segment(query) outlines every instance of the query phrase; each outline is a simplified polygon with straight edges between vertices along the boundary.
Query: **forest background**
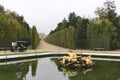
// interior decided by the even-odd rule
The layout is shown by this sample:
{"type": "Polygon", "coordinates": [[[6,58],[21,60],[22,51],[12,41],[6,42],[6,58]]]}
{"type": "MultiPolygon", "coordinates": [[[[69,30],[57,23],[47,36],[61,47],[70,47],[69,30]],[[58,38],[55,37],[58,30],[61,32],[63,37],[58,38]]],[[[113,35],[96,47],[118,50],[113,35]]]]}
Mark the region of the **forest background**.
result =
{"type": "Polygon", "coordinates": [[[115,12],[116,8],[115,2],[113,1],[106,1],[102,7],[97,7],[95,11],[96,17],[94,18],[87,18],[79,16],[73,12],[68,15],[68,21],[65,17],[62,22],[58,23],[58,24],[55,30],[52,30],[49,35],[46,39],[47,42],[64,47],[74,49],[92,49],[99,48],[108,50],[115,49],[120,49],[120,15],[119,15],[115,12]]]}

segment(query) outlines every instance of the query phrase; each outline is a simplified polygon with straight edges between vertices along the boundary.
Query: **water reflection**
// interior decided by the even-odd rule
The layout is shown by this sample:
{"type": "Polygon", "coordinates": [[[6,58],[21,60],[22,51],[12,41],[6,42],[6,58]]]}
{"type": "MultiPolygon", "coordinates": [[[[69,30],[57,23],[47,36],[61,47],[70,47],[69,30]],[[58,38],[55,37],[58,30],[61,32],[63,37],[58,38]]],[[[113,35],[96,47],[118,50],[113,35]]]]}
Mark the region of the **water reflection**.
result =
{"type": "Polygon", "coordinates": [[[87,69],[84,68],[79,70],[74,70],[66,69],[62,67],[59,66],[59,62],[60,58],[52,58],[48,57],[50,58],[39,58],[38,60],[36,59],[28,61],[22,62],[24,61],[20,62],[14,62],[16,63],[0,65],[0,80],[120,80],[120,62],[108,61],[95,61],[96,65],[97,66],[87,69]]]}
{"type": "Polygon", "coordinates": [[[62,67],[59,67],[59,59],[57,58],[52,58],[51,61],[55,62],[55,63],[58,67],[58,69],[59,71],[64,73],[64,75],[68,75],[69,79],[70,80],[119,80],[120,78],[120,62],[108,61],[95,61],[96,64],[97,65],[92,68],[88,69],[74,70],[72,70],[66,69],[62,67]]]}
{"type": "Polygon", "coordinates": [[[87,73],[93,70],[91,69],[93,68],[87,68],[75,69],[76,70],[72,69],[68,69],[61,66],[60,67],[59,60],[60,62],[60,58],[51,58],[51,61],[55,62],[55,63],[57,66],[59,71],[60,71],[61,73],[62,71],[65,76],[68,75],[69,79],[70,80],[79,80],[77,79],[82,80],[87,80],[84,78],[87,73]]]}
{"type": "Polygon", "coordinates": [[[33,60],[35,61],[25,62],[12,64],[0,65],[0,80],[26,80],[26,74],[27,74],[29,70],[29,66],[33,67],[32,68],[32,76],[35,76],[36,74],[36,69],[38,60],[33,60]]]}
{"type": "Polygon", "coordinates": [[[80,71],[72,70],[71,70],[61,67],[61,71],[66,75],[66,74],[71,77],[71,76],[75,76],[80,72],[84,74],[84,75],[88,73],[86,72],[92,71],[92,68],[86,69],[85,68],[80,71]]]}
{"type": "Polygon", "coordinates": [[[17,64],[17,71],[16,72],[17,80],[21,80],[21,76],[22,72],[20,70],[24,65],[22,63],[18,63],[20,64],[17,64]]]}

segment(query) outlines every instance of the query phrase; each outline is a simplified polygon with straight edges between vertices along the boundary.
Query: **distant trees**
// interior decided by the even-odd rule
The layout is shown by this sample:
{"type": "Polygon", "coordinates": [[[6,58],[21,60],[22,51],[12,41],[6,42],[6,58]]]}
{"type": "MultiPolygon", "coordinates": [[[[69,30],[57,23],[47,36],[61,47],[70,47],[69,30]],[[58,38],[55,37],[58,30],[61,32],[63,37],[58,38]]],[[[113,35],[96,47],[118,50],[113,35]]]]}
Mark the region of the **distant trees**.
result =
{"type": "MultiPolygon", "coordinates": [[[[32,31],[30,27],[26,21],[25,21],[23,16],[21,16],[16,13],[9,10],[5,11],[3,6],[0,5],[0,47],[10,47],[12,41],[21,40],[29,41],[28,42],[28,44],[31,45],[32,35],[33,32],[32,31]]],[[[33,36],[37,35],[38,36],[38,32],[36,30],[36,34],[33,36]]],[[[40,39],[38,37],[36,38],[40,39]]],[[[37,42],[38,44],[38,41],[37,42]]]]}
{"type": "MultiPolygon", "coordinates": [[[[67,21],[64,17],[64,20],[60,23],[58,23],[57,27],[54,31],[50,32],[49,36],[46,38],[46,42],[47,41],[54,44],[65,47],[73,49],[80,47],[81,46],[77,44],[82,44],[83,42],[79,40],[82,39],[86,39],[87,35],[87,30],[86,32],[87,28],[87,23],[90,21],[87,19],[85,19],[78,16],[73,12],[72,14],[71,12],[68,18],[69,19],[71,19],[67,21]],[[84,33],[86,34],[83,34],[84,33]],[[80,36],[81,35],[83,36],[80,36]]],[[[82,45],[81,47],[83,48],[82,45]]]]}
{"type": "Polygon", "coordinates": [[[107,49],[115,49],[119,48],[120,50],[120,17],[115,11],[116,7],[114,3],[114,1],[111,1],[107,0],[104,4],[104,6],[102,7],[98,7],[95,12],[97,16],[97,17],[93,19],[83,18],[79,16],[78,16],[73,12],[68,15],[68,19],[67,21],[64,17],[63,21],[58,24],[55,30],[51,31],[51,32],[47,38],[46,39],[47,42],[53,43],[57,45],[73,49],[78,48],[88,49],[92,49],[101,47],[107,49]]]}
{"type": "Polygon", "coordinates": [[[75,28],[73,26],[69,26],[69,27],[64,29],[60,31],[58,31],[53,34],[52,34],[46,38],[46,42],[47,41],[56,45],[58,45],[64,47],[73,48],[74,50],[75,46],[75,28]]]}
{"type": "Polygon", "coordinates": [[[96,11],[95,12],[97,16],[98,14],[99,19],[107,19],[111,21],[114,20],[117,15],[117,13],[115,13],[116,8],[115,3],[114,1],[107,1],[105,2],[103,7],[97,7],[96,11]]]}

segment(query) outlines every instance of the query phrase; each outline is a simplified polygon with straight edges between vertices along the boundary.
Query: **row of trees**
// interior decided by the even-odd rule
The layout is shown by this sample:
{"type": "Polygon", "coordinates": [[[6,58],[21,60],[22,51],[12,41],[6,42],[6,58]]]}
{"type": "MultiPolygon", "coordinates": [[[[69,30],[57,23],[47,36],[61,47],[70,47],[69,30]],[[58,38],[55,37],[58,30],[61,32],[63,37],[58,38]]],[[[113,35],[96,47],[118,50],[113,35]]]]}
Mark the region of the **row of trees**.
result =
{"type": "Polygon", "coordinates": [[[97,17],[92,19],[84,18],[81,17],[76,15],[74,12],[69,14],[68,19],[67,21],[65,18],[64,18],[62,22],[58,23],[57,28],[55,30],[51,31],[49,35],[45,40],[51,43],[65,47],[72,48],[87,48],[91,49],[98,48],[112,49],[120,48],[120,17],[115,11],[116,8],[115,7],[114,1],[106,1],[103,7],[98,7],[95,12],[97,16],[97,17]]]}
{"type": "MultiPolygon", "coordinates": [[[[35,27],[33,28],[31,29],[28,24],[24,19],[24,17],[19,15],[16,13],[9,10],[5,11],[3,6],[0,5],[0,47],[8,47],[10,46],[12,41],[21,40],[29,41],[28,42],[28,44],[31,45],[31,40],[32,41],[37,41],[38,44],[39,40],[38,42],[39,37],[35,38],[34,39],[36,40],[33,40],[33,36],[38,35],[38,33],[34,28],[37,28],[35,27]]],[[[33,46],[35,44],[33,43],[32,43],[33,46]]]]}
{"type": "Polygon", "coordinates": [[[55,34],[52,34],[45,39],[47,42],[57,45],[64,47],[73,48],[75,48],[75,30],[73,26],[69,26],[69,27],[54,33],[55,34]]]}

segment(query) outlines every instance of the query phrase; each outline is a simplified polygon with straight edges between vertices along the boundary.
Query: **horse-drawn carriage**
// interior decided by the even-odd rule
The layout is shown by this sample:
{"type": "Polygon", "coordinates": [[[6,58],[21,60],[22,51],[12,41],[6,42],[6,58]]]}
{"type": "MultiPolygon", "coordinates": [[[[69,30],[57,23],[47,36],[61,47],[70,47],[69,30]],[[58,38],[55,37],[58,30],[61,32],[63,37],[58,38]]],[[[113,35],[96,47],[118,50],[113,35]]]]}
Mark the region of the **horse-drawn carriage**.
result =
{"type": "Polygon", "coordinates": [[[16,51],[25,52],[23,51],[27,50],[27,41],[14,41],[16,42],[12,42],[11,49],[12,52],[16,51]]]}

